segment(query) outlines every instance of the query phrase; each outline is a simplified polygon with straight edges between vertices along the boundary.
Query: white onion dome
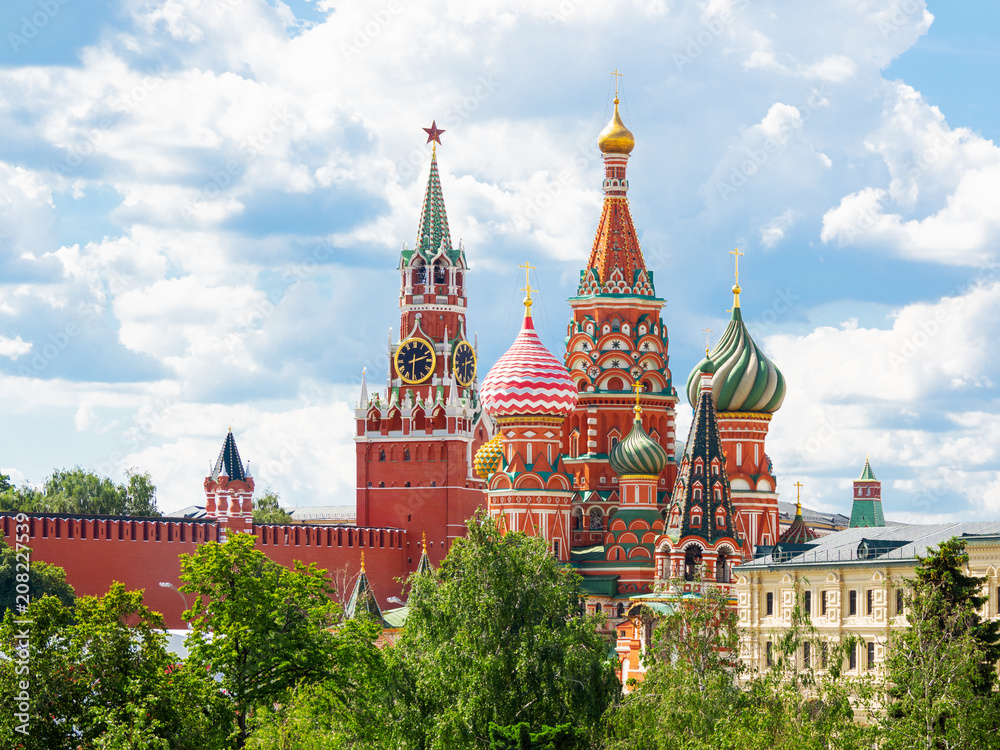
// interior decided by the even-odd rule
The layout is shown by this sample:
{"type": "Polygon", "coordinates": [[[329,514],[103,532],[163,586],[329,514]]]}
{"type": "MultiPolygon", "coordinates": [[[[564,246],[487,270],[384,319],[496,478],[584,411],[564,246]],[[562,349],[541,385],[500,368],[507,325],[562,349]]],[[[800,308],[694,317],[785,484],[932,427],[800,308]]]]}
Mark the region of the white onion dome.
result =
{"type": "Polygon", "coordinates": [[[544,416],[565,417],[573,411],[577,402],[577,388],[567,369],[541,342],[534,329],[529,308],[526,312],[521,330],[512,345],[490,370],[483,381],[480,390],[480,399],[487,414],[496,419],[517,416],[544,416]]]}

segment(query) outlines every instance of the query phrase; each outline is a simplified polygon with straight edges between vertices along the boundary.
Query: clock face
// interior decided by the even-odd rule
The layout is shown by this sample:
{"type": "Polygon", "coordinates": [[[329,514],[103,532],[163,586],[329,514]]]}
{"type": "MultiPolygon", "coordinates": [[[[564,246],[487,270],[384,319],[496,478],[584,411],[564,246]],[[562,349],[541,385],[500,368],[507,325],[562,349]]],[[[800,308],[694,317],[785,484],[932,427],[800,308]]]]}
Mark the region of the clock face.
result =
{"type": "Polygon", "coordinates": [[[471,345],[466,341],[461,341],[456,347],[454,351],[454,372],[457,382],[464,387],[468,387],[472,382],[475,376],[476,368],[476,360],[475,353],[471,345]]]}
{"type": "Polygon", "coordinates": [[[434,370],[436,359],[433,349],[429,343],[421,339],[411,338],[402,342],[395,353],[395,363],[397,372],[402,380],[407,383],[414,384],[422,382],[431,376],[434,370]]]}

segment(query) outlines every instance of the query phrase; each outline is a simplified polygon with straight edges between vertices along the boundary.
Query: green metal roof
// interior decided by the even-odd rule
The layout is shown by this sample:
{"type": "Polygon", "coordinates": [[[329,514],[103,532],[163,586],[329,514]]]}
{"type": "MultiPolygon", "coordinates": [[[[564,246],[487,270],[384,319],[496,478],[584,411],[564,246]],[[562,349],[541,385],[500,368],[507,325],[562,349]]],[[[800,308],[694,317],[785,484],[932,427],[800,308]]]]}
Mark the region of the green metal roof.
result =
{"type": "Polygon", "coordinates": [[[869,459],[870,458],[866,457],[865,465],[859,478],[859,481],[878,481],[875,476],[870,466],[869,459]]]}

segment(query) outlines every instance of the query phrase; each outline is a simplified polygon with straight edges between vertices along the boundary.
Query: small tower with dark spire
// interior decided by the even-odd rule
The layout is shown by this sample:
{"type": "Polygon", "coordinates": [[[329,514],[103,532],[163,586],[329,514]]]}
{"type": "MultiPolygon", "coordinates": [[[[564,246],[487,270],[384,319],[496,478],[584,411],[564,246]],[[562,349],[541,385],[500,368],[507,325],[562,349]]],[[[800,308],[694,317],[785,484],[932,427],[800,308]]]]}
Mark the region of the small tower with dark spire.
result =
{"type": "Polygon", "coordinates": [[[881,482],[877,480],[870,465],[869,459],[866,455],[866,460],[860,476],[853,484],[854,488],[854,493],[852,509],[849,527],[884,527],[885,523],[881,500],[881,482]]]}
{"type": "Polygon", "coordinates": [[[361,553],[361,567],[352,592],[344,611],[345,616],[350,619],[361,617],[369,617],[380,623],[383,621],[382,613],[371,585],[366,573],[364,557],[364,551],[361,553]]]}
{"type": "Polygon", "coordinates": [[[688,437],[668,511],[666,533],[669,543],[657,549],[658,569],[662,571],[661,557],[668,555],[673,576],[681,572],[689,580],[697,576],[698,567],[703,565],[704,580],[729,584],[731,565],[739,563],[744,551],[736,530],[736,522],[729,481],[725,468],[725,456],[719,432],[711,379],[717,370],[713,360],[707,356],[697,368],[701,376],[699,392],[688,437]]]}
{"type": "Polygon", "coordinates": [[[817,535],[805,522],[802,514],[801,495],[801,487],[803,486],[801,482],[796,482],[797,493],[796,514],[792,523],[781,535],[779,541],[784,544],[788,543],[795,544],[806,544],[816,539],[817,535]]]}
{"type": "Polygon", "coordinates": [[[210,475],[205,478],[204,485],[206,496],[206,516],[217,519],[220,524],[221,535],[224,540],[228,531],[237,532],[251,532],[253,527],[252,521],[254,481],[249,472],[249,464],[244,465],[241,460],[234,436],[230,427],[210,475]]]}

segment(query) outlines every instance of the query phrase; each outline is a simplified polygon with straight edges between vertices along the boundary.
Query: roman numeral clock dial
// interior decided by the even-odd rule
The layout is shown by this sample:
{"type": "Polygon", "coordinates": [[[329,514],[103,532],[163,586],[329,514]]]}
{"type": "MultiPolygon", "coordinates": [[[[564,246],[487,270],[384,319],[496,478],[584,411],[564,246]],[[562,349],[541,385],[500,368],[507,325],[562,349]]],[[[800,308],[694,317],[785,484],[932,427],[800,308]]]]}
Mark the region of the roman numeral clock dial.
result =
{"type": "Polygon", "coordinates": [[[476,370],[476,359],[474,349],[468,342],[463,340],[456,345],[453,357],[453,368],[456,380],[461,387],[467,387],[474,381],[476,370]]]}
{"type": "Polygon", "coordinates": [[[431,345],[423,339],[411,338],[402,342],[395,353],[395,362],[396,370],[402,380],[409,384],[421,383],[430,377],[434,370],[436,362],[435,354],[431,345]]]}

